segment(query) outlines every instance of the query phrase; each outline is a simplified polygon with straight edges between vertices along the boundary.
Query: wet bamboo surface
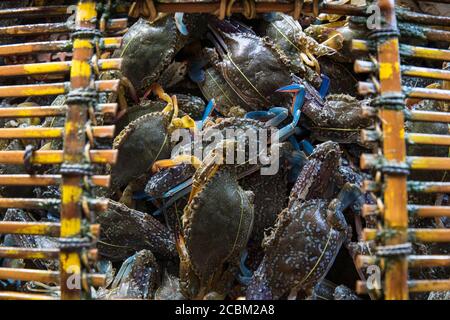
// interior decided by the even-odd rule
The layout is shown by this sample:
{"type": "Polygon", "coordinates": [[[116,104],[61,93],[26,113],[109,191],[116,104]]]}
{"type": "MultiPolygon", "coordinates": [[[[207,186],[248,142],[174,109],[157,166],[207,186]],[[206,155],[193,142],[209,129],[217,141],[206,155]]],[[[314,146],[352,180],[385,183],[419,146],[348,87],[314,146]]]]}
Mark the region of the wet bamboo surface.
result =
{"type": "MultiPolygon", "coordinates": [[[[61,175],[53,174],[55,175],[45,174],[30,175],[26,174],[4,174],[0,176],[0,185],[9,186],[40,186],[59,185],[61,181],[61,175]]],[[[93,185],[101,187],[109,187],[110,181],[110,175],[94,175],[89,178],[89,180],[93,185]]]]}
{"type": "Polygon", "coordinates": [[[8,247],[0,247],[0,258],[15,259],[59,259],[59,248],[38,248],[40,249],[32,248],[8,247]]]}
{"type": "MultiPolygon", "coordinates": [[[[63,150],[45,150],[41,151],[39,150],[33,152],[30,162],[36,164],[61,164],[63,161],[63,150]]],[[[117,156],[117,150],[89,150],[89,160],[94,163],[113,164],[116,162],[117,156]]],[[[24,151],[0,151],[0,163],[7,164],[23,164],[24,151]]]]}
{"type": "Polygon", "coordinates": [[[0,291],[0,300],[58,300],[58,298],[54,296],[39,294],[26,293],[9,291],[0,291]]]}
{"type": "MultiPolygon", "coordinates": [[[[73,29],[65,22],[60,23],[51,23],[35,24],[3,27],[0,27],[0,36],[24,36],[45,34],[66,33],[70,33],[73,29]]],[[[107,28],[108,31],[115,31],[125,29],[127,26],[127,19],[113,19],[108,21],[107,28]]]]}
{"type": "MultiPolygon", "coordinates": [[[[0,279],[7,280],[5,279],[28,281],[35,281],[45,283],[60,284],[60,273],[56,271],[43,270],[31,269],[7,268],[0,268],[0,279]]],[[[98,274],[88,274],[89,282],[95,287],[101,286],[105,284],[106,276],[98,274]]]]}
{"type": "MultiPolygon", "coordinates": [[[[439,267],[450,267],[450,256],[442,255],[408,255],[408,267],[411,268],[439,267]]],[[[358,268],[365,268],[371,265],[378,264],[379,260],[376,256],[359,255],[356,260],[356,264],[358,268]]]]}
{"type": "MultiPolygon", "coordinates": [[[[4,86],[0,87],[0,97],[25,97],[36,96],[57,95],[64,94],[68,93],[71,89],[70,82],[61,82],[63,83],[40,84],[22,85],[4,86]]],[[[100,92],[110,92],[117,91],[119,84],[119,80],[99,80],[95,82],[95,89],[100,92]]]]}
{"type": "MultiPolygon", "coordinates": [[[[408,290],[415,293],[419,292],[442,291],[446,291],[450,290],[450,280],[447,279],[443,280],[411,280],[407,282],[408,290]]],[[[367,284],[363,281],[357,281],[356,292],[359,294],[368,294],[367,284]]]]}
{"type": "MultiPolygon", "coordinates": [[[[450,242],[450,229],[431,229],[410,228],[408,231],[408,237],[409,241],[423,242],[426,243],[436,242],[441,243],[450,242]]],[[[364,241],[376,240],[377,236],[383,237],[383,233],[378,230],[374,229],[364,229],[363,233],[363,237],[364,241]]]]}
{"type": "MultiPolygon", "coordinates": [[[[65,116],[67,109],[67,105],[61,106],[48,106],[16,107],[8,107],[0,108],[0,118],[20,118],[37,117],[60,116],[65,116]]],[[[105,114],[116,115],[118,106],[116,103],[107,103],[105,104],[98,104],[97,107],[100,113],[105,114]]]]}
{"type": "MultiPolygon", "coordinates": [[[[408,45],[404,44],[400,44],[400,55],[405,57],[416,58],[428,59],[433,60],[439,60],[446,61],[450,60],[450,50],[439,49],[408,45]]],[[[370,52],[369,47],[370,47],[369,43],[365,40],[352,40],[352,50],[357,51],[366,52],[370,52]]]]}
{"type": "MultiPolygon", "coordinates": [[[[0,45],[0,56],[11,56],[29,54],[35,53],[54,52],[70,52],[72,49],[72,42],[69,40],[61,40],[57,41],[50,41],[34,42],[14,44],[0,45]]],[[[99,39],[99,46],[101,49],[110,50],[117,49],[120,47],[122,39],[121,37],[108,37],[99,39]]]]}
{"type": "MultiPolygon", "coordinates": [[[[403,75],[413,77],[418,77],[431,79],[442,80],[450,80],[450,70],[437,69],[421,67],[406,65],[402,65],[401,70],[403,75]]],[[[376,71],[377,66],[373,62],[362,60],[356,60],[354,65],[354,69],[356,73],[371,73],[376,71]]]]}
{"type": "MultiPolygon", "coordinates": [[[[0,128],[0,139],[10,139],[14,138],[23,139],[55,139],[62,138],[64,130],[64,128],[52,127],[53,128],[31,127],[27,127],[25,128],[0,128]]],[[[107,126],[94,126],[91,128],[92,130],[93,137],[98,138],[112,138],[114,135],[114,125],[109,125],[107,126]]]]}
{"type": "MultiPolygon", "coordinates": [[[[62,61],[60,62],[54,62],[40,63],[26,64],[10,65],[0,66],[0,76],[6,77],[11,76],[20,76],[39,75],[44,74],[65,73],[69,73],[72,63],[71,61],[62,61]]],[[[120,69],[120,65],[121,59],[99,59],[98,62],[98,66],[100,71],[112,70],[116,70],[120,69]]]]}

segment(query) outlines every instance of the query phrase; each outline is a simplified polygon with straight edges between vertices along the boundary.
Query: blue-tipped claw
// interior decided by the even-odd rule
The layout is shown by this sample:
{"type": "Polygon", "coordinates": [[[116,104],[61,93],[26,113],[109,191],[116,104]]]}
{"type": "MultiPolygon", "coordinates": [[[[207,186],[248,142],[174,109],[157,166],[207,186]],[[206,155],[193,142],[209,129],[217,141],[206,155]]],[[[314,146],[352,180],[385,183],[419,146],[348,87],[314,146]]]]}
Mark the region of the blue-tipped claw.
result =
{"type": "Polygon", "coordinates": [[[180,12],[176,12],[178,13],[175,13],[175,23],[177,28],[182,35],[187,36],[188,34],[188,30],[186,26],[183,21],[183,19],[184,13],[180,12]]]}
{"type": "Polygon", "coordinates": [[[289,137],[289,141],[293,147],[295,151],[296,149],[298,152],[301,148],[300,147],[300,145],[295,137],[293,135],[289,137]]]}
{"type": "Polygon", "coordinates": [[[206,106],[203,114],[202,119],[198,128],[199,129],[201,130],[203,127],[206,121],[210,116],[215,108],[215,99],[211,99],[206,106]]]}
{"type": "Polygon", "coordinates": [[[322,75],[322,82],[319,91],[320,96],[323,98],[327,95],[330,87],[330,78],[327,76],[323,74],[322,75]]]}
{"type": "Polygon", "coordinates": [[[168,200],[164,202],[163,206],[159,208],[159,209],[152,213],[153,216],[159,215],[166,209],[170,207],[173,204],[179,199],[184,196],[190,193],[191,189],[192,182],[192,178],[189,179],[179,184],[165,193],[162,197],[164,199],[168,199],[168,200]]]}
{"type": "Polygon", "coordinates": [[[308,155],[310,155],[314,150],[314,148],[308,140],[304,139],[301,143],[303,151],[308,155]]]}

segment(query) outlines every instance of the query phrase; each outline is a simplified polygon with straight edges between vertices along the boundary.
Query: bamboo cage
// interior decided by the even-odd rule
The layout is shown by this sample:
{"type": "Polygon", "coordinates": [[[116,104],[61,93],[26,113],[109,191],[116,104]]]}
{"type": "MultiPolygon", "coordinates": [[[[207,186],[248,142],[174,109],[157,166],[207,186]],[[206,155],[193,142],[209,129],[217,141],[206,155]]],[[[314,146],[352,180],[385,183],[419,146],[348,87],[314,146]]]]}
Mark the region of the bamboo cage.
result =
{"type": "MultiPolygon", "coordinates": [[[[96,93],[118,91],[119,80],[98,80],[95,71],[120,70],[121,59],[93,59],[103,51],[120,48],[121,37],[107,37],[103,35],[120,31],[127,27],[127,18],[108,19],[103,29],[99,18],[102,13],[97,11],[97,1],[81,0],[76,4],[74,27],[64,23],[43,23],[0,27],[0,37],[9,36],[16,37],[34,35],[62,33],[71,34],[71,40],[16,43],[0,45],[0,57],[43,53],[72,52],[72,61],[4,65],[0,67],[0,77],[6,78],[45,75],[69,75],[69,82],[0,86],[0,97],[30,97],[66,95],[66,104],[58,106],[21,105],[1,108],[0,118],[65,117],[64,127],[54,127],[0,128],[0,139],[58,139],[63,141],[63,150],[18,150],[0,151],[0,164],[23,164],[27,161],[32,166],[40,164],[59,165],[59,174],[38,174],[31,172],[24,174],[0,174],[0,184],[4,186],[40,186],[59,185],[61,192],[61,199],[17,198],[0,198],[0,208],[40,209],[50,207],[58,207],[60,212],[60,223],[40,222],[0,221],[0,234],[42,235],[54,237],[58,244],[57,248],[0,247],[0,257],[11,259],[48,259],[59,260],[60,271],[10,268],[0,268],[0,279],[31,281],[52,284],[59,287],[56,293],[42,294],[0,291],[0,299],[50,300],[55,299],[76,299],[89,298],[91,288],[105,285],[105,275],[90,272],[91,266],[97,259],[98,254],[95,245],[100,233],[100,225],[89,223],[90,212],[107,210],[107,202],[93,198],[86,189],[85,180],[94,186],[109,187],[110,175],[91,175],[89,167],[93,164],[114,164],[117,158],[117,150],[105,150],[85,149],[90,143],[85,134],[88,128],[92,139],[114,137],[114,125],[88,126],[90,111],[114,115],[117,111],[117,103],[100,104],[96,93]]],[[[36,19],[69,15],[68,6],[50,6],[4,9],[0,10],[0,19],[19,17],[36,19]]]]}
{"type": "MultiPolygon", "coordinates": [[[[77,3],[75,30],[62,23],[47,23],[0,28],[0,36],[22,36],[56,33],[72,33],[72,40],[47,41],[0,45],[0,57],[55,52],[73,52],[73,61],[0,66],[0,77],[7,77],[54,74],[70,74],[70,82],[0,87],[0,97],[22,97],[64,94],[70,98],[65,105],[57,106],[15,107],[0,109],[0,118],[19,117],[24,118],[51,116],[67,118],[64,128],[26,129],[0,129],[0,137],[64,139],[64,150],[35,150],[30,159],[33,164],[57,164],[70,168],[53,175],[16,174],[0,176],[0,184],[24,186],[35,185],[61,185],[62,199],[28,199],[20,198],[0,199],[0,208],[39,208],[58,205],[61,213],[61,223],[0,222],[0,233],[46,235],[60,238],[63,245],[59,249],[0,248],[0,257],[32,259],[60,259],[60,272],[51,272],[36,270],[8,270],[0,267],[0,279],[16,279],[58,283],[62,294],[58,296],[0,291],[0,299],[21,299],[40,300],[89,298],[89,288],[85,285],[75,289],[68,286],[68,281],[74,273],[83,279],[83,283],[101,287],[105,280],[104,275],[88,273],[81,258],[86,256],[93,262],[97,256],[95,246],[83,243],[82,222],[86,220],[81,203],[88,200],[90,210],[106,210],[107,203],[93,199],[86,199],[81,183],[85,175],[69,170],[75,166],[89,163],[114,164],[118,156],[114,150],[90,150],[87,160],[84,151],[87,137],[76,132],[85,132],[89,106],[97,101],[87,101],[76,96],[79,91],[111,92],[118,90],[118,80],[97,80],[91,84],[90,79],[94,74],[91,62],[96,49],[111,50],[120,48],[121,36],[104,36],[103,31],[120,31],[127,27],[127,19],[110,19],[104,27],[99,24],[96,0],[81,0],[77,3]]],[[[358,256],[357,265],[362,268],[377,263],[383,270],[382,290],[386,299],[409,299],[409,293],[438,290],[450,290],[449,280],[409,280],[408,271],[413,268],[450,265],[450,256],[411,255],[411,241],[428,242],[450,242],[450,229],[408,229],[408,217],[449,217],[449,207],[408,204],[408,192],[441,193],[450,191],[450,184],[445,182],[408,181],[409,170],[450,170],[450,158],[410,157],[405,153],[407,144],[450,145],[450,139],[444,135],[404,133],[404,121],[450,122],[450,116],[447,112],[411,111],[404,106],[406,98],[450,101],[450,71],[440,69],[402,65],[399,58],[426,59],[437,61],[450,61],[450,50],[424,47],[400,43],[401,23],[425,24],[423,31],[428,40],[450,41],[450,31],[432,29],[426,26],[449,26],[450,18],[420,14],[397,9],[394,0],[378,0],[384,22],[381,28],[372,32],[370,39],[352,41],[352,49],[356,52],[375,55],[377,61],[355,60],[355,72],[375,75],[379,83],[361,82],[358,87],[359,93],[378,96],[379,105],[365,109],[365,115],[377,118],[382,128],[381,136],[370,132],[362,132],[363,140],[380,142],[380,155],[366,154],[361,159],[362,168],[381,173],[382,181],[365,181],[364,189],[378,194],[383,206],[365,206],[362,214],[378,216],[383,222],[380,229],[365,229],[362,241],[376,240],[380,250],[376,256],[358,256]],[[445,81],[441,89],[403,87],[401,83],[401,75],[445,81]]],[[[223,19],[234,14],[241,14],[250,19],[261,13],[283,12],[299,18],[302,13],[315,16],[321,13],[367,17],[367,8],[344,4],[332,4],[317,0],[280,2],[248,1],[191,1],[163,2],[148,0],[124,1],[116,10],[135,18],[142,16],[153,20],[160,13],[209,13],[223,19]]],[[[0,20],[16,16],[33,18],[69,15],[66,6],[50,5],[0,10],[0,20]]],[[[23,164],[25,151],[0,151],[0,163],[23,164]]],[[[102,71],[120,69],[121,59],[98,59],[97,68],[102,71]]],[[[94,138],[112,137],[114,128],[110,126],[92,127],[94,138]]],[[[108,187],[110,176],[94,175],[89,177],[94,185],[108,187]]],[[[97,112],[116,114],[117,104],[97,104],[97,112]]],[[[88,227],[92,245],[98,236],[100,225],[93,224],[88,227]]],[[[356,286],[358,293],[371,293],[365,281],[359,281],[356,286]]],[[[431,2],[450,3],[444,0],[431,2]]]]}

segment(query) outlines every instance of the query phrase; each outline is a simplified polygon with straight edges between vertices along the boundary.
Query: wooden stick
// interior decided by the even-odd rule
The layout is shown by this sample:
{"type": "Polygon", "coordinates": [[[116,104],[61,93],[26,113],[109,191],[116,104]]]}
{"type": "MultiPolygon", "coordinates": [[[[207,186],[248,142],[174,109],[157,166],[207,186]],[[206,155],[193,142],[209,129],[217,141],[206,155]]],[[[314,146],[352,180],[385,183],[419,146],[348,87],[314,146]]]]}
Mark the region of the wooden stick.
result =
{"type": "Polygon", "coordinates": [[[413,181],[408,181],[408,191],[411,192],[435,193],[450,193],[450,182],[435,182],[413,181]]]}
{"type": "MultiPolygon", "coordinates": [[[[62,106],[44,106],[19,107],[10,107],[0,108],[0,118],[21,118],[38,117],[61,116],[65,116],[67,110],[67,106],[66,105],[62,106]]],[[[99,104],[97,107],[103,115],[110,114],[115,115],[118,107],[116,103],[109,103],[105,104],[99,104]]]]}
{"type": "Polygon", "coordinates": [[[21,19],[26,18],[48,17],[69,15],[71,14],[68,10],[69,6],[44,6],[40,7],[26,7],[12,8],[0,9],[0,19],[7,19],[20,17],[21,19]]]}
{"type": "Polygon", "coordinates": [[[446,146],[450,145],[450,136],[446,135],[429,134],[411,133],[407,133],[409,134],[405,134],[405,136],[407,143],[412,144],[438,145],[442,145],[446,146]]]}
{"type": "MultiPolygon", "coordinates": [[[[40,24],[20,25],[10,26],[4,27],[0,27],[0,36],[23,36],[45,34],[49,33],[53,34],[60,33],[67,33],[72,31],[68,24],[65,22],[60,23],[44,23],[40,24]]],[[[125,18],[123,19],[112,19],[108,21],[107,28],[108,31],[112,31],[125,29],[127,25],[127,19],[125,18]]]]}
{"type": "MultiPolygon", "coordinates": [[[[15,234],[38,235],[43,235],[55,237],[59,235],[60,227],[60,223],[42,222],[27,222],[5,221],[0,221],[0,234],[15,234]]],[[[36,200],[35,198],[31,200],[36,200]]]]}
{"type": "Polygon", "coordinates": [[[0,247],[0,257],[10,259],[59,259],[59,248],[31,248],[9,247],[0,247]]]}
{"type": "MultiPolygon", "coordinates": [[[[61,183],[61,175],[39,175],[17,174],[9,174],[5,175],[0,175],[0,185],[7,186],[40,186],[57,185],[61,183]]],[[[110,181],[110,175],[95,175],[90,177],[90,181],[96,186],[103,187],[109,187],[110,181]]]]}
{"type": "Polygon", "coordinates": [[[412,268],[439,267],[450,267],[450,256],[446,255],[412,255],[408,256],[409,267],[412,268]]]}
{"type": "MultiPolygon", "coordinates": [[[[434,242],[450,242],[450,229],[408,229],[408,239],[411,241],[423,242],[427,243],[434,242]]],[[[363,240],[366,241],[375,240],[378,234],[379,234],[378,230],[374,229],[363,229],[363,240]]]]}
{"type": "Polygon", "coordinates": [[[447,279],[443,280],[412,280],[408,281],[408,284],[410,292],[421,292],[442,291],[446,291],[450,290],[450,279],[447,279]]]}
{"type": "Polygon", "coordinates": [[[408,205],[408,212],[410,216],[414,216],[424,218],[445,217],[450,217],[450,207],[446,206],[442,206],[414,205],[408,205]]]}
{"type": "MultiPolygon", "coordinates": [[[[0,87],[0,97],[20,97],[37,96],[56,95],[65,94],[70,91],[70,82],[62,82],[64,83],[40,84],[24,85],[4,86],[0,87]]],[[[108,92],[117,91],[119,84],[120,80],[99,80],[95,82],[96,90],[102,92],[108,92]]]]}
{"type": "Polygon", "coordinates": [[[407,120],[414,121],[438,122],[446,123],[450,123],[450,113],[446,112],[425,111],[421,111],[415,110],[413,111],[405,110],[405,116],[407,120]]]}
{"type": "MultiPolygon", "coordinates": [[[[31,158],[31,162],[37,164],[59,164],[63,162],[63,150],[38,150],[33,152],[33,156],[31,158]]],[[[117,159],[117,150],[90,150],[90,161],[96,163],[103,163],[114,164],[117,159]]],[[[0,163],[7,164],[23,164],[24,151],[0,151],[0,163]]]]}
{"type": "Polygon", "coordinates": [[[409,165],[411,169],[418,170],[450,170],[450,158],[432,157],[414,157],[410,156],[412,157],[407,157],[407,162],[409,165]]]}
{"type": "MultiPolygon", "coordinates": [[[[57,139],[63,137],[64,128],[53,128],[31,127],[24,128],[0,128],[0,139],[57,139]]],[[[92,127],[92,133],[95,138],[110,138],[114,136],[114,124],[109,126],[98,126],[92,127]]]]}
{"type": "MultiPolygon", "coordinates": [[[[450,80],[450,71],[448,70],[438,69],[419,67],[407,65],[403,65],[401,68],[402,74],[406,76],[426,78],[440,80],[450,80]]],[[[354,64],[354,69],[356,73],[371,73],[377,70],[375,64],[369,61],[361,60],[356,60],[354,64]]]]}
{"type": "MultiPolygon", "coordinates": [[[[408,288],[410,292],[421,292],[442,291],[446,291],[450,290],[450,280],[447,279],[443,280],[411,280],[407,282],[408,288]]],[[[356,290],[357,294],[367,294],[368,290],[366,282],[362,281],[357,281],[356,290]]]]}
{"type": "Polygon", "coordinates": [[[0,291],[0,300],[58,300],[58,298],[53,296],[40,294],[32,294],[19,292],[7,291],[0,291]]]}
{"type": "MultiPolygon", "coordinates": [[[[0,66],[0,76],[25,76],[43,74],[51,74],[66,73],[70,71],[71,61],[61,61],[59,62],[37,63],[30,64],[26,64],[10,65],[0,66]]],[[[120,69],[121,63],[121,59],[101,59],[98,61],[99,71],[116,70],[120,69]]]]}
{"type": "MultiPolygon", "coordinates": [[[[53,52],[68,52],[72,50],[72,42],[68,40],[61,40],[59,41],[48,41],[16,44],[0,45],[0,56],[6,56],[30,54],[34,53],[53,52]]],[[[109,37],[105,38],[100,38],[99,44],[101,49],[112,50],[120,48],[122,40],[121,37],[109,37]]]]}
{"type": "MultiPolygon", "coordinates": [[[[405,57],[418,58],[447,61],[450,60],[450,50],[429,48],[425,47],[421,47],[402,44],[400,44],[400,55],[405,57]]],[[[370,46],[368,41],[362,40],[352,40],[352,50],[364,52],[369,52],[369,48],[370,46]]]]}
{"type": "MultiPolygon", "coordinates": [[[[9,279],[13,280],[30,281],[34,281],[46,283],[60,284],[60,273],[57,271],[41,270],[31,269],[9,268],[0,268],[0,278],[5,280],[9,279]]],[[[98,287],[104,285],[106,276],[98,274],[88,274],[87,276],[94,287],[98,287]]]]}

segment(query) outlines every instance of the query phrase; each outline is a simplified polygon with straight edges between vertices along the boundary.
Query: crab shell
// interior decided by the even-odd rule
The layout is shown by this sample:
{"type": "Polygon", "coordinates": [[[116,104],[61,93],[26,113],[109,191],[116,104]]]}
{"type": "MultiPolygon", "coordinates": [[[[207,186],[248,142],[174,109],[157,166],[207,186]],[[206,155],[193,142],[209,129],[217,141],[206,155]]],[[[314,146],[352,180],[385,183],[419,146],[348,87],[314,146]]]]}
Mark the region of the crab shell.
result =
{"type": "Polygon", "coordinates": [[[275,229],[265,241],[265,255],[262,262],[255,273],[247,290],[247,299],[280,299],[292,290],[302,289],[306,291],[314,287],[327,273],[331,267],[346,236],[346,232],[332,228],[327,220],[329,201],[316,199],[303,202],[294,202],[289,208],[282,211],[278,217],[275,229]]]}
{"type": "Polygon", "coordinates": [[[118,273],[110,289],[107,289],[100,293],[97,298],[102,299],[152,299],[160,281],[160,269],[156,259],[150,250],[142,250],[130,257],[133,261],[129,265],[123,264],[121,269],[125,268],[124,274],[118,273]]]}
{"type": "Polygon", "coordinates": [[[100,254],[114,261],[125,259],[135,252],[142,249],[148,249],[158,255],[171,258],[177,256],[173,236],[166,227],[150,215],[140,211],[131,209],[124,205],[109,199],[108,210],[97,214],[96,219],[102,225],[101,236],[98,245],[100,254]]]}
{"type": "Polygon", "coordinates": [[[262,109],[267,109],[273,105],[288,106],[291,99],[290,95],[280,93],[276,93],[276,90],[291,83],[292,79],[289,67],[289,62],[283,54],[278,50],[274,46],[268,39],[262,38],[250,33],[239,32],[229,33],[220,30],[220,28],[226,29],[226,22],[218,22],[219,31],[223,41],[227,46],[228,54],[222,57],[222,61],[218,61],[214,64],[220,71],[227,82],[240,97],[244,101],[255,110],[262,109]]]}
{"type": "Polygon", "coordinates": [[[313,69],[303,63],[300,53],[305,53],[307,48],[312,53],[318,57],[322,55],[327,55],[332,53],[331,50],[326,50],[327,47],[322,46],[313,39],[304,33],[300,24],[290,16],[282,13],[278,13],[274,15],[274,20],[268,23],[263,33],[276,44],[274,45],[282,51],[290,61],[290,69],[296,74],[300,76],[317,87],[320,86],[321,80],[320,75],[316,73],[313,69]],[[304,45],[300,44],[300,40],[307,43],[304,45]]]}
{"type": "Polygon", "coordinates": [[[137,90],[143,90],[158,79],[163,70],[167,67],[178,52],[186,42],[187,38],[181,35],[177,29],[173,16],[169,15],[152,24],[141,18],[130,28],[123,38],[123,48],[121,53],[122,61],[122,66],[121,70],[124,76],[128,78],[137,90]]]}
{"type": "Polygon", "coordinates": [[[178,165],[162,170],[154,174],[148,181],[145,188],[145,192],[149,195],[155,198],[158,198],[175,186],[185,181],[194,175],[196,169],[190,164],[183,163],[178,165]]]}
{"type": "Polygon", "coordinates": [[[113,148],[118,150],[118,159],[112,170],[112,179],[111,188],[113,191],[127,184],[138,177],[143,174],[148,173],[154,161],[170,157],[170,148],[168,134],[168,129],[170,122],[170,116],[161,112],[153,112],[142,116],[128,124],[125,128],[115,139],[113,144],[113,148]]]}
{"type": "Polygon", "coordinates": [[[336,175],[339,165],[341,154],[342,154],[338,144],[334,142],[328,141],[317,146],[302,169],[293,188],[292,188],[290,196],[290,201],[304,201],[314,199],[331,199],[335,193],[336,175]]]}
{"type": "Polygon", "coordinates": [[[303,123],[306,127],[312,131],[312,137],[320,141],[325,141],[332,140],[341,143],[359,143],[360,145],[368,147],[370,145],[361,142],[360,133],[362,128],[366,128],[373,124],[371,118],[363,116],[363,108],[369,104],[369,100],[364,100],[360,101],[348,95],[337,94],[335,95],[329,95],[322,106],[312,104],[305,108],[304,112],[311,121],[307,121],[303,123]]]}
{"type": "Polygon", "coordinates": [[[252,107],[247,105],[246,101],[242,100],[238,94],[234,90],[226,81],[220,72],[214,67],[210,67],[205,70],[205,79],[203,82],[199,82],[198,85],[201,91],[207,100],[215,99],[216,103],[216,107],[218,111],[225,116],[229,116],[232,108],[237,106],[241,107],[246,110],[252,110],[252,107]]]}
{"type": "MultiPolygon", "coordinates": [[[[245,191],[240,187],[233,172],[225,169],[221,169],[201,187],[200,191],[196,194],[185,208],[183,216],[183,232],[189,259],[188,261],[191,272],[181,272],[180,277],[182,282],[189,283],[186,277],[195,274],[202,289],[207,286],[205,294],[214,289],[221,290],[214,287],[217,283],[211,283],[213,278],[224,271],[226,262],[233,264],[238,263],[239,255],[246,245],[252,229],[254,215],[252,202],[253,194],[245,191]]],[[[188,291],[187,296],[193,293],[188,291]]],[[[181,266],[180,271],[185,270],[181,266]]]]}

